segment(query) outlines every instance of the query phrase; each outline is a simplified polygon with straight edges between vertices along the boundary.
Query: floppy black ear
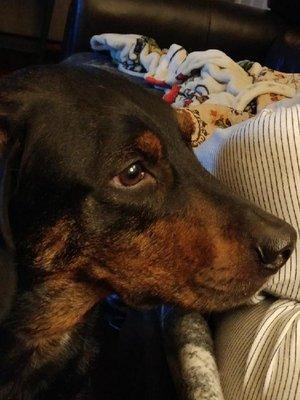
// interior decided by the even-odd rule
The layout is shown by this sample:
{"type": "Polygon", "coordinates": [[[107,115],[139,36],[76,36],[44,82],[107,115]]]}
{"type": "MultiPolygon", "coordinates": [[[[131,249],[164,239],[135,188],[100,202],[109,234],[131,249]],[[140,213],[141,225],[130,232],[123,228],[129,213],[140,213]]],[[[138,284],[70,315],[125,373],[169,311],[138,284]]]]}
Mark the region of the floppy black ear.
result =
{"type": "Polygon", "coordinates": [[[21,150],[19,134],[23,125],[26,113],[26,108],[28,101],[24,84],[24,75],[26,75],[26,70],[21,70],[0,79],[0,323],[8,313],[13,301],[16,288],[16,270],[14,266],[14,241],[10,225],[9,216],[9,206],[12,194],[15,184],[15,178],[18,173],[21,150]]]}
{"type": "Polygon", "coordinates": [[[10,310],[12,305],[16,289],[16,274],[12,255],[4,249],[0,249],[0,323],[6,317],[10,310]]]}
{"type": "Polygon", "coordinates": [[[4,122],[0,119],[0,179],[0,323],[8,313],[11,307],[16,289],[16,274],[14,264],[14,244],[9,221],[8,209],[9,205],[12,182],[11,181],[11,174],[13,170],[12,166],[17,152],[18,144],[17,142],[12,145],[9,144],[9,139],[7,130],[4,126],[4,122]]]}

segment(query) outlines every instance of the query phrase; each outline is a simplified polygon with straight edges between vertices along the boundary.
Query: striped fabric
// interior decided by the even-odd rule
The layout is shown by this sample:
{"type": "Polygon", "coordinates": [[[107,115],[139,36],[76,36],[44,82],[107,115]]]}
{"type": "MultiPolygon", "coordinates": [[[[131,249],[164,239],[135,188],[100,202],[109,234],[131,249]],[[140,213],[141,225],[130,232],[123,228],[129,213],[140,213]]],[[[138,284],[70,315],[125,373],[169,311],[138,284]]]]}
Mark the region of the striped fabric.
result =
{"type": "MultiPolygon", "coordinates": [[[[295,251],[286,265],[266,285],[263,291],[257,294],[251,301],[257,305],[236,310],[226,314],[218,321],[216,336],[217,357],[226,400],[300,400],[300,243],[298,239],[295,251]],[[268,294],[275,296],[271,301],[268,294]]],[[[265,109],[257,116],[231,128],[220,131],[196,150],[196,154],[204,166],[235,192],[292,224],[300,235],[300,102],[292,105],[291,101],[277,105],[272,109],[265,109]]]]}
{"type": "Polygon", "coordinates": [[[275,301],[267,299],[253,307],[245,307],[226,314],[218,322],[215,337],[216,354],[225,400],[300,400],[300,303],[289,300],[279,300],[275,301]]]}
{"type": "MultiPolygon", "coordinates": [[[[270,109],[265,109],[256,117],[248,120],[231,128],[219,131],[210,139],[196,150],[197,157],[205,167],[237,194],[255,203],[267,211],[268,211],[292,224],[300,236],[300,201],[299,197],[300,189],[300,103],[287,108],[280,107],[274,111],[270,109]]],[[[270,280],[265,289],[268,293],[300,301],[300,242],[299,240],[292,256],[285,266],[270,280]]]]}

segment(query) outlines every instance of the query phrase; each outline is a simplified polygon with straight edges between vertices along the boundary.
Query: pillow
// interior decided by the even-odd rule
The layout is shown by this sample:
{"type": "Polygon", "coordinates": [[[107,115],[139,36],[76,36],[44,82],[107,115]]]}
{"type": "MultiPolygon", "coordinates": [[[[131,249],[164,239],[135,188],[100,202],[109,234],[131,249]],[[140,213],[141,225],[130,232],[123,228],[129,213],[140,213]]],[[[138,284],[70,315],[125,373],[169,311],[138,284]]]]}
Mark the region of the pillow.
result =
{"type": "MultiPolygon", "coordinates": [[[[205,142],[195,150],[196,156],[205,168],[230,188],[237,194],[251,201],[267,211],[287,221],[296,229],[299,237],[300,225],[300,106],[299,95],[294,101],[289,100],[277,103],[275,107],[265,109],[255,117],[229,128],[217,131],[205,142]]],[[[281,297],[300,301],[300,244],[298,239],[294,253],[289,260],[281,270],[269,280],[263,291],[281,297]]]]}

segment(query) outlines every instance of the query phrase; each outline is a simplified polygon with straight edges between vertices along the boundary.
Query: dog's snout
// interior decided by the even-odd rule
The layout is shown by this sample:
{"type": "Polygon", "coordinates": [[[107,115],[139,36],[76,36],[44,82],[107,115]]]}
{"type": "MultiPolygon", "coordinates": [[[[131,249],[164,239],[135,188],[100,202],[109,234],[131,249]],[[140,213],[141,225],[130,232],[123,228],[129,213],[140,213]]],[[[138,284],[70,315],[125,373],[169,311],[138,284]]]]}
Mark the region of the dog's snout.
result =
{"type": "Polygon", "coordinates": [[[288,224],[283,221],[276,219],[277,220],[267,222],[261,232],[256,233],[260,236],[257,237],[256,250],[260,260],[263,263],[264,267],[270,270],[270,272],[275,272],[281,268],[287,261],[290,257],[294,249],[296,241],[296,231],[288,224]]]}

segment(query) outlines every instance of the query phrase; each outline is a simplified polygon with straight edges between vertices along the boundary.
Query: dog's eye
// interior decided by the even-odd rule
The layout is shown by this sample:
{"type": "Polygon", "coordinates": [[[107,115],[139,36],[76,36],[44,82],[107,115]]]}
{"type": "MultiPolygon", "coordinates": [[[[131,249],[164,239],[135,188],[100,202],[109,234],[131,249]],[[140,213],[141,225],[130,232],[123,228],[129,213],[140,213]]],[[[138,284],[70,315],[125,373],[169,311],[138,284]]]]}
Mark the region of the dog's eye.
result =
{"type": "Polygon", "coordinates": [[[132,187],[137,185],[142,182],[147,182],[151,180],[154,181],[154,179],[152,175],[148,172],[140,162],[137,162],[132,164],[119,174],[113,178],[112,182],[114,186],[121,187],[132,187]]]}

